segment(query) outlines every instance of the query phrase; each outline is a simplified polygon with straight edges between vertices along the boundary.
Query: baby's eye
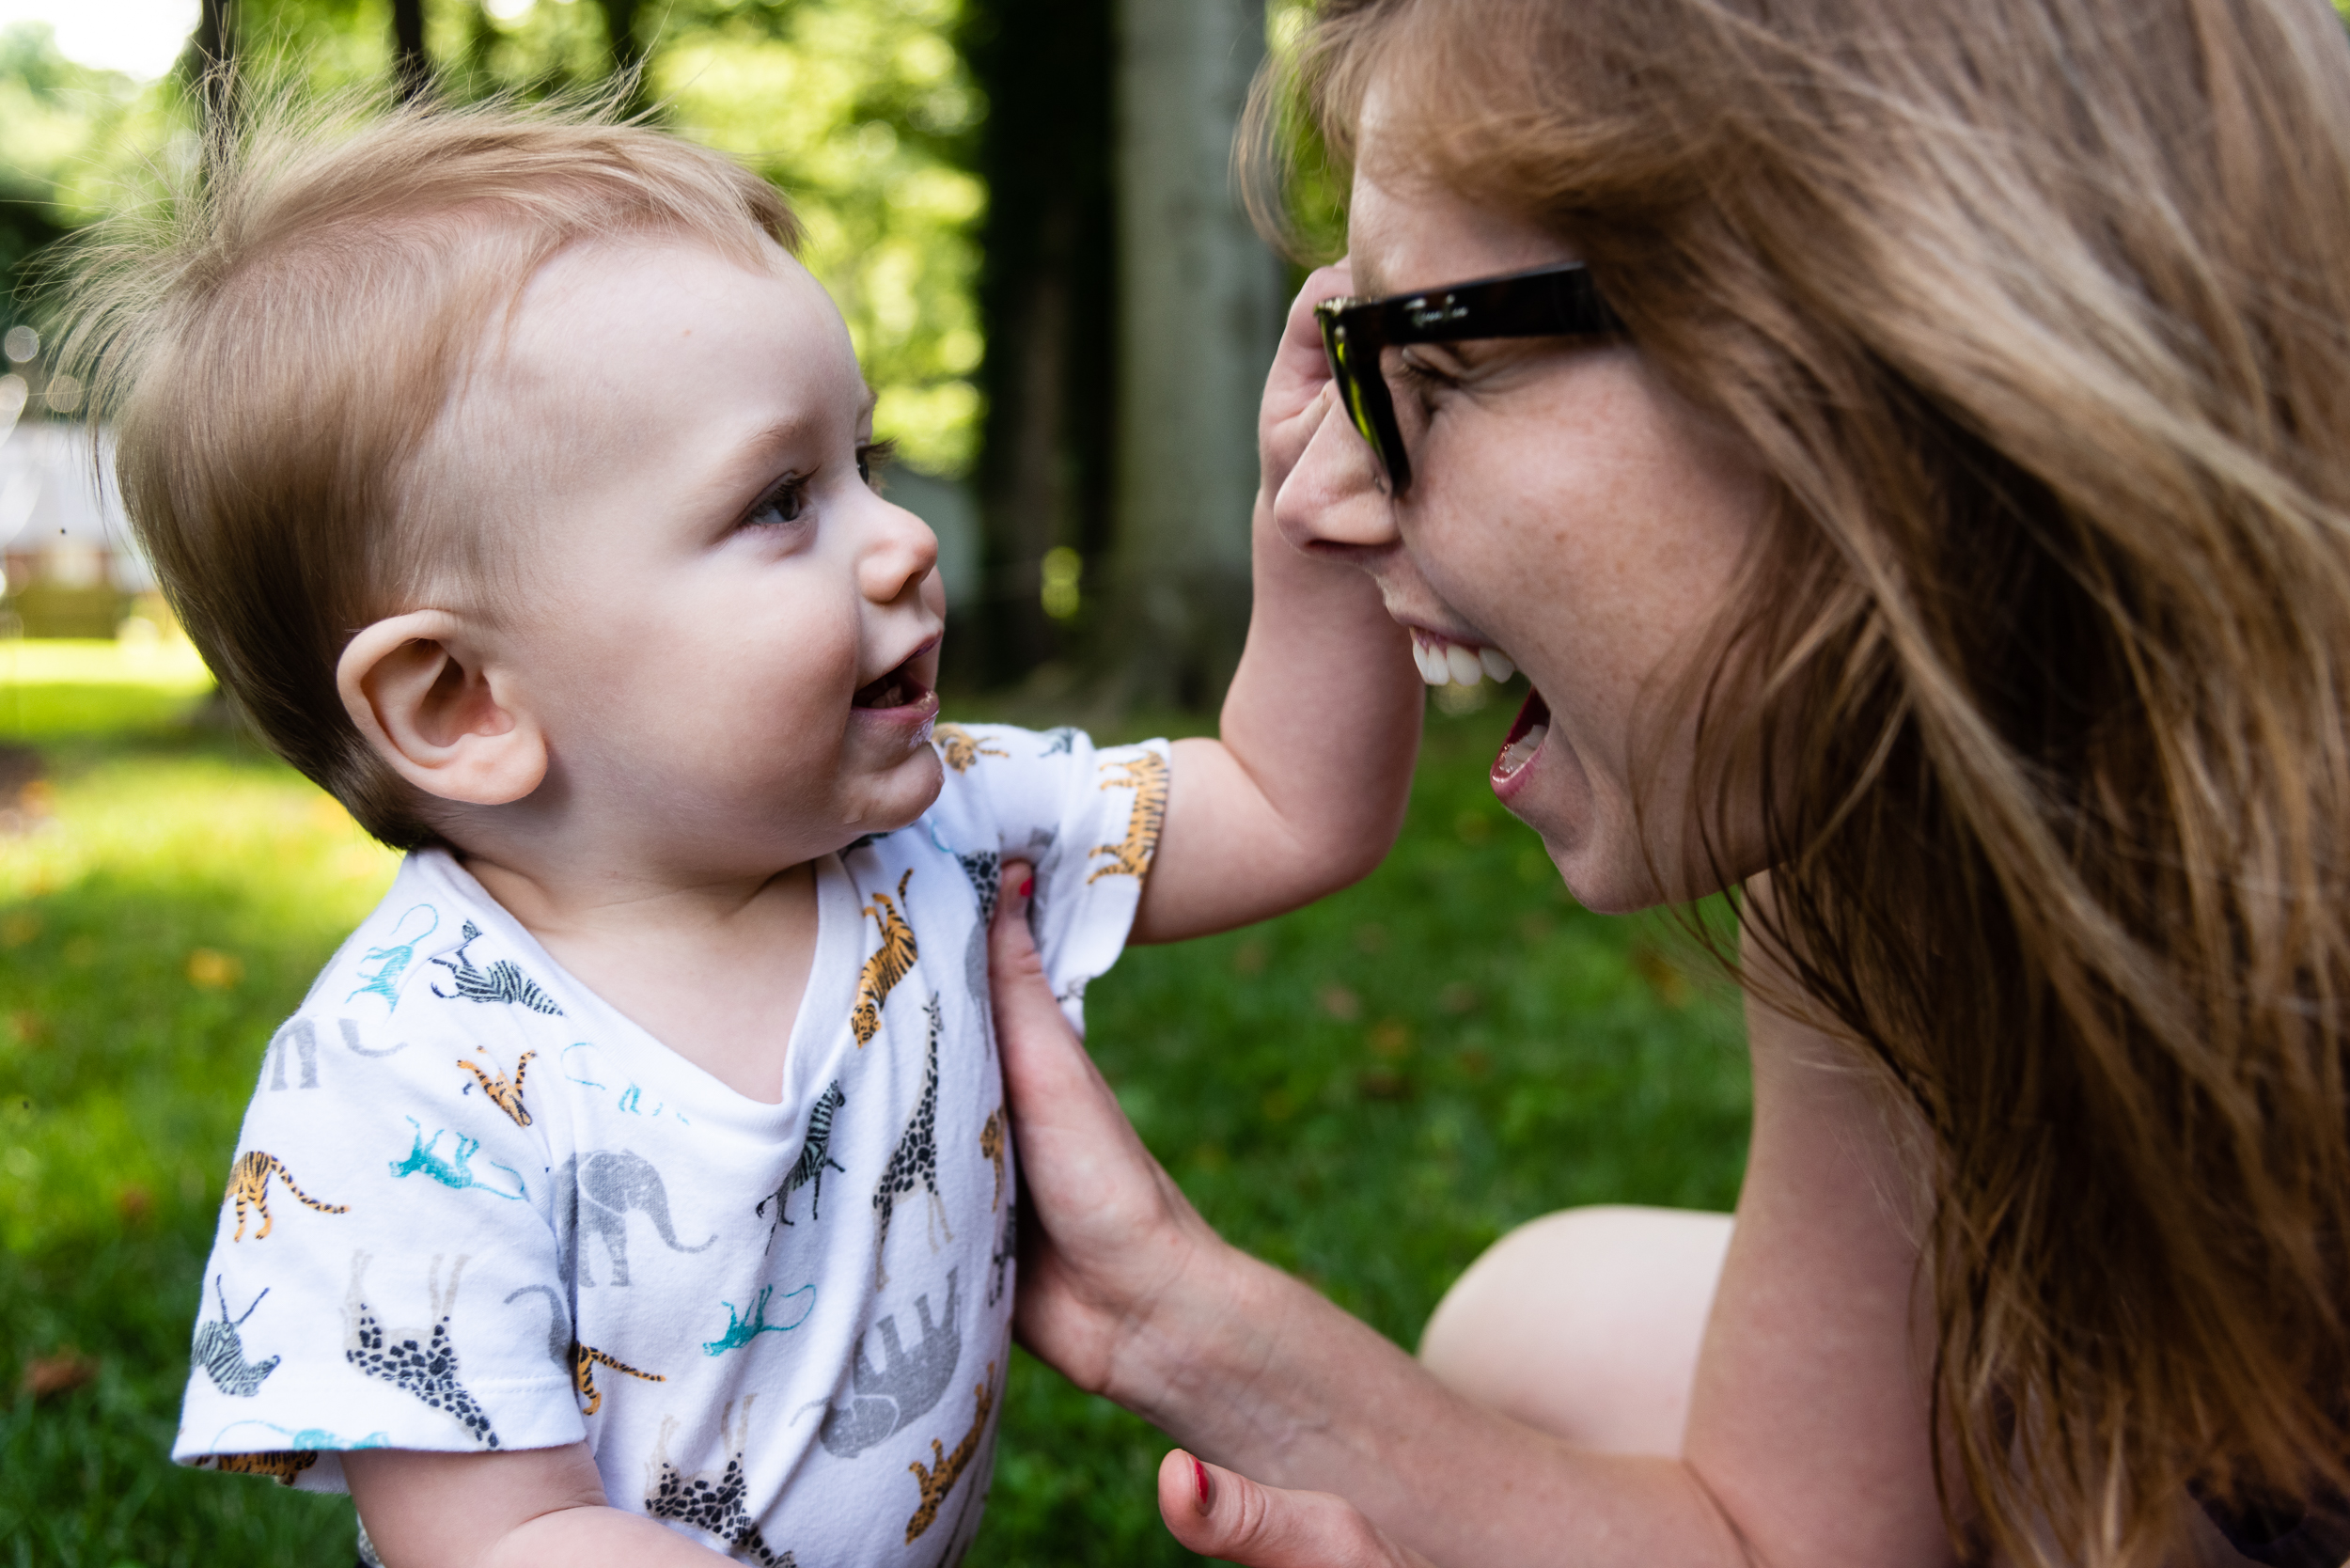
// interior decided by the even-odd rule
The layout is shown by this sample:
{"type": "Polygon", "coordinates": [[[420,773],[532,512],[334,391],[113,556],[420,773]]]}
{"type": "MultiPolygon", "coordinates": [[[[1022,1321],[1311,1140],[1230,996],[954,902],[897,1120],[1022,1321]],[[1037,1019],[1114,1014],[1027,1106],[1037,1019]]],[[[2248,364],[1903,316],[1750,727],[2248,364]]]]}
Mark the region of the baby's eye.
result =
{"type": "Polygon", "coordinates": [[[896,442],[891,439],[860,444],[856,451],[856,465],[860,479],[878,491],[881,487],[876,483],[876,477],[893,462],[896,454],[896,442]]]}
{"type": "Polygon", "coordinates": [[[807,477],[791,473],[756,504],[745,516],[745,525],[772,526],[797,522],[804,511],[807,496],[807,477]]]}

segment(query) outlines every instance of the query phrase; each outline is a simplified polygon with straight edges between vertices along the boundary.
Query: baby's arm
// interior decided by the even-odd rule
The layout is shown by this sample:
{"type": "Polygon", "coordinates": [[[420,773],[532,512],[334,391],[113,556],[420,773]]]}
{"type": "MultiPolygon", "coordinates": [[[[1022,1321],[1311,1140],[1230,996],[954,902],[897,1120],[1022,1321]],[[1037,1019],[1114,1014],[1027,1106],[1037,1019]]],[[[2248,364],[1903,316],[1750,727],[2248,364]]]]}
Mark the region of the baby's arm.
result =
{"type": "MultiPolygon", "coordinates": [[[[1409,635],[1387,616],[1371,577],[1345,560],[1305,556],[1283,540],[1274,522],[1274,499],[1320,424],[1334,413],[1312,304],[1348,287],[1343,264],[1313,274],[1292,306],[1261,411],[1261,481],[1253,519],[1254,609],[1245,651],[1222,709],[1219,738],[1176,742],[1166,822],[1136,919],[1135,941],[1174,941],[1239,926],[1284,912],[1355,881],[1379,864],[1402,823],[1419,732],[1424,688],[1409,654],[1409,635]]],[[[1367,489],[1361,504],[1386,504],[1367,489]]]]}
{"type": "Polygon", "coordinates": [[[557,1448],[491,1452],[438,1452],[387,1450],[350,1450],[341,1455],[347,1482],[363,1524],[387,1568],[707,1568],[728,1560],[648,1518],[609,1506],[586,1442],[557,1448]]]}

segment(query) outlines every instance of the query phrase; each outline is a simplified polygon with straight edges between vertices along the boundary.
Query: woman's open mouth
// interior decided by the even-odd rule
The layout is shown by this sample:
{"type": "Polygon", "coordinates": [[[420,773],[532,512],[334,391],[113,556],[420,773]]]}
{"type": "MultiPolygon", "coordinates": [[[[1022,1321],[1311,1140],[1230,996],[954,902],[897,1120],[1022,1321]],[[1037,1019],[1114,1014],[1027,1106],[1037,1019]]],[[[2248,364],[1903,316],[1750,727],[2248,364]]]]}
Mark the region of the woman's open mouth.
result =
{"type": "Polygon", "coordinates": [[[1511,728],[1491,770],[1491,784],[1505,796],[1518,786],[1547,736],[1550,715],[1547,706],[1539,690],[1530,690],[1511,728]]]}

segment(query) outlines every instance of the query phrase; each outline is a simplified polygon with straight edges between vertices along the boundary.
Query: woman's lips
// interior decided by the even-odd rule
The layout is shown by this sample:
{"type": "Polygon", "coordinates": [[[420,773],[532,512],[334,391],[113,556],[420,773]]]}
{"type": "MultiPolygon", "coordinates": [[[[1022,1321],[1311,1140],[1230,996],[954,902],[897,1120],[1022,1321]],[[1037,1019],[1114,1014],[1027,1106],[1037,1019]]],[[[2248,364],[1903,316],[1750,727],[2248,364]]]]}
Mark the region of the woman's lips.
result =
{"type": "Polygon", "coordinates": [[[1491,769],[1490,781],[1497,796],[1506,801],[1524,785],[1531,772],[1533,762],[1547,737],[1550,715],[1547,706],[1539,691],[1531,690],[1513,722],[1491,769]]]}

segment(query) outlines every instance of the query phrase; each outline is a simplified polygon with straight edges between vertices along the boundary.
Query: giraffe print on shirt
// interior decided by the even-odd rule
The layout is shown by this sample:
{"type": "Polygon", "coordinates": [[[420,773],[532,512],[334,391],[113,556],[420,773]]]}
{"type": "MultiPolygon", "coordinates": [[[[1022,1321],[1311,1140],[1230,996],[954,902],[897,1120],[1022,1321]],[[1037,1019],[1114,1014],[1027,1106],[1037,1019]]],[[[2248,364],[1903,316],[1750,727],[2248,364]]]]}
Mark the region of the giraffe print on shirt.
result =
{"type": "Polygon", "coordinates": [[[733,1401],[722,1408],[720,1433],[728,1450],[727,1464],[714,1479],[706,1473],[685,1474],[669,1459],[668,1449],[678,1422],[674,1417],[664,1419],[644,1508],[650,1517],[677,1521],[726,1542],[730,1554],[745,1555],[766,1568],[797,1568],[791,1551],[776,1554],[763,1539],[759,1525],[743,1505],[748,1487],[743,1459],[756,1394],[743,1398],[738,1420],[733,1401]]]}
{"type": "Polygon", "coordinates": [[[448,1326],[467,1255],[459,1254],[450,1268],[446,1291],[440,1283],[441,1256],[433,1257],[427,1282],[434,1320],[430,1329],[386,1329],[364,1296],[364,1276],[372,1255],[354,1250],[345,1309],[347,1327],[345,1360],[365,1375],[389,1383],[456,1419],[480,1447],[494,1450],[501,1447],[488,1416],[474,1396],[459,1384],[460,1359],[448,1326]]]}
{"type": "MultiPolygon", "coordinates": [[[[941,1008],[939,996],[933,992],[926,1008],[928,1022],[925,1079],[921,1095],[871,1200],[877,1219],[874,1260],[876,1289],[887,1284],[884,1257],[895,1206],[918,1189],[926,1192],[930,1205],[928,1220],[950,1241],[954,1240],[937,1184],[936,1112],[938,1081],[937,1043],[941,1030],[941,1008]]],[[[933,1252],[938,1245],[934,1232],[930,1237],[933,1252]]]]}

